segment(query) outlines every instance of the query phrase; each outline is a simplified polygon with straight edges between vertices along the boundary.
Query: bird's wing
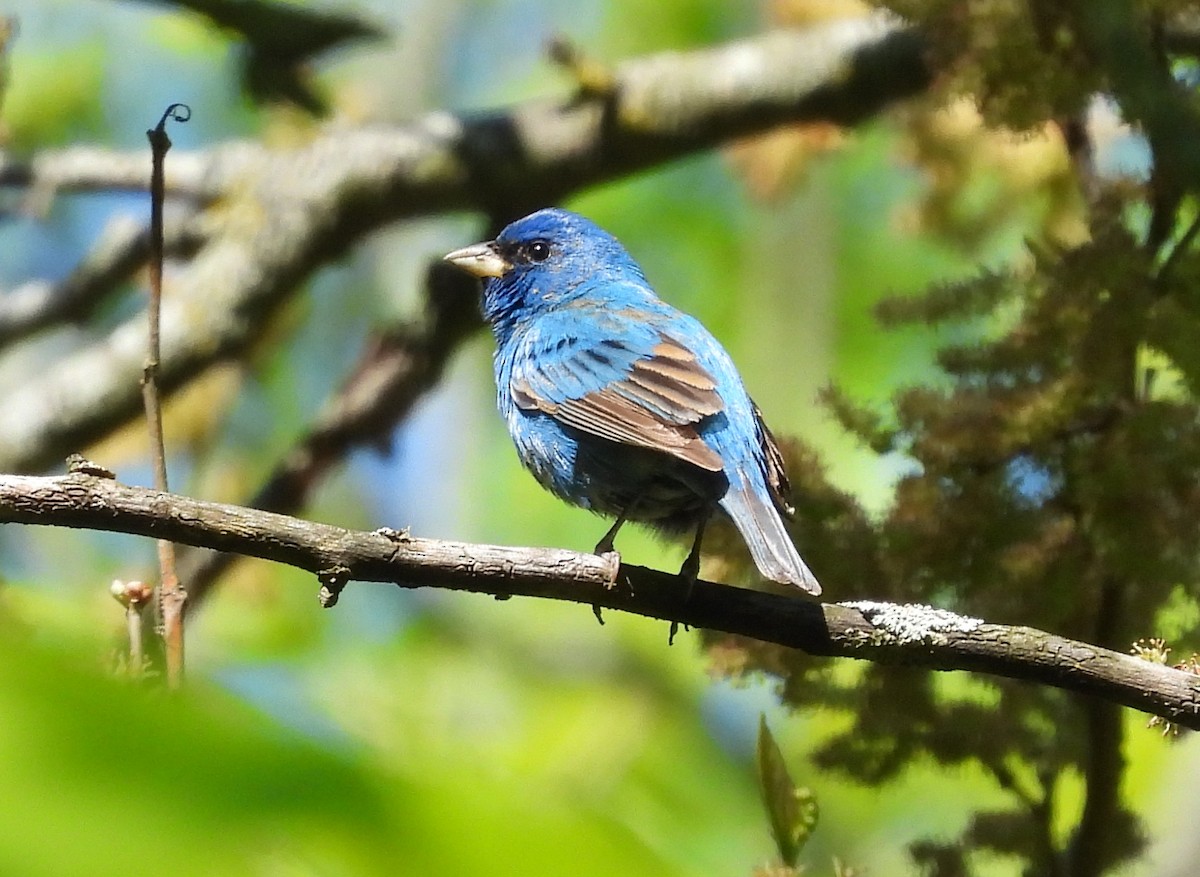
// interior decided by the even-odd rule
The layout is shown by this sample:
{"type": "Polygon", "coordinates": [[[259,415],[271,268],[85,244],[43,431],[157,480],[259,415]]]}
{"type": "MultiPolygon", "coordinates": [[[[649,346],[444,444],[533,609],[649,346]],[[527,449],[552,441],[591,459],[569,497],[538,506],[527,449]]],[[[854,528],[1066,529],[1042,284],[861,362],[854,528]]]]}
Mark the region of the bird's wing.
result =
{"type": "Polygon", "coordinates": [[[519,357],[512,374],[509,391],[520,409],[541,411],[574,428],[616,442],[660,451],[710,471],[722,471],[722,457],[702,440],[695,425],[724,409],[713,377],[697,363],[695,355],[674,340],[655,332],[648,346],[639,337],[625,341],[611,337],[595,340],[561,335],[554,339],[531,337],[527,355],[519,357]]]}
{"type": "Polygon", "coordinates": [[[790,519],[796,511],[789,503],[790,484],[785,470],[783,458],[773,435],[767,426],[756,403],[751,399],[752,409],[765,464],[766,481],[773,500],[779,511],[790,519]]]}

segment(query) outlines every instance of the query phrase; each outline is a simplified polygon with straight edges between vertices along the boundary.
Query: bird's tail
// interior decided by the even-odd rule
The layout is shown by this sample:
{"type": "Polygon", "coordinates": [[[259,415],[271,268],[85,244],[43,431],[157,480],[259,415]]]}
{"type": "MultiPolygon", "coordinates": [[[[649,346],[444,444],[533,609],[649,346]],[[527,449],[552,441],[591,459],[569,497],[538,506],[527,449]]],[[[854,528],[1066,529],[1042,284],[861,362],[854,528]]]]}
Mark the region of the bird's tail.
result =
{"type": "Polygon", "coordinates": [[[799,555],[785,528],[779,513],[770,500],[743,482],[735,481],[719,503],[734,522],[749,548],[756,567],[767,578],[780,583],[793,585],[815,596],[821,594],[821,585],[799,555]]]}

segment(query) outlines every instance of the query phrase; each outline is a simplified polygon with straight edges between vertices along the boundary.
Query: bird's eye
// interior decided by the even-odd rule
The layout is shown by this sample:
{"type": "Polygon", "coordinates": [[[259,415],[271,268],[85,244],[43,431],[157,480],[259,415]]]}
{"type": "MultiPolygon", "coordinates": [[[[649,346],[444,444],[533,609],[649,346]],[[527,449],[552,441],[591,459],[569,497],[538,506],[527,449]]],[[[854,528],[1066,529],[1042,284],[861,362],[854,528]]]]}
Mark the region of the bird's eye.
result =
{"type": "Polygon", "coordinates": [[[550,255],[550,245],[545,241],[538,240],[531,243],[527,246],[527,254],[530,261],[537,262],[545,261],[550,255]]]}

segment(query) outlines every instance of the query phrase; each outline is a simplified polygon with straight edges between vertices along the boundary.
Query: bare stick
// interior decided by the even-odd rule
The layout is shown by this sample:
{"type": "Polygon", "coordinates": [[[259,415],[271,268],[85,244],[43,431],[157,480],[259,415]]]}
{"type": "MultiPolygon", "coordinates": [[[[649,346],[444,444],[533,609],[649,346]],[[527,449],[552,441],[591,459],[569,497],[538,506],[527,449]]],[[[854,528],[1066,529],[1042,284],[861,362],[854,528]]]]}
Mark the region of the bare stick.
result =
{"type": "MultiPolygon", "coordinates": [[[[150,289],[148,309],[149,335],[148,353],[143,372],[142,391],[150,439],[156,489],[167,492],[168,485],[158,382],[160,363],[160,319],[162,295],[164,170],[165,155],[172,144],[164,128],[168,119],[184,122],[190,118],[190,110],[185,104],[172,104],[165,110],[156,128],[146,131],[152,150],[150,246],[150,289]]],[[[182,682],[184,666],[184,608],[187,595],[177,576],[174,547],[170,541],[160,538],[157,542],[160,571],[157,603],[159,610],[165,647],[166,676],[168,687],[177,688],[182,682]]]]}

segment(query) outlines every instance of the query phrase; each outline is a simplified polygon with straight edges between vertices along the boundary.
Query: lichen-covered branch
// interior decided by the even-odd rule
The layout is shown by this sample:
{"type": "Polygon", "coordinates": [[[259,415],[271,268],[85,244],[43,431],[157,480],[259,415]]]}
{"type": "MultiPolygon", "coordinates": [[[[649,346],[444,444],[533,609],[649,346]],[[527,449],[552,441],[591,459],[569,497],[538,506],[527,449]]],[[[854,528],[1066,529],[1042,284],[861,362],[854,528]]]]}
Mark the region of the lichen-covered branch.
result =
{"type": "Polygon", "coordinates": [[[289,564],[312,572],[324,582],[369,581],[473,591],[503,597],[519,595],[572,601],[759,639],[821,655],[989,673],[1085,694],[1157,715],[1185,727],[1200,728],[1200,676],[1027,627],[1010,627],[920,606],[875,603],[827,604],[700,581],[691,594],[677,576],[620,563],[615,554],[599,556],[552,549],[512,548],[431,540],[391,531],[361,532],[240,507],[199,501],[77,472],[63,477],[0,476],[0,521],[115,531],[160,538],[289,564]]]}

